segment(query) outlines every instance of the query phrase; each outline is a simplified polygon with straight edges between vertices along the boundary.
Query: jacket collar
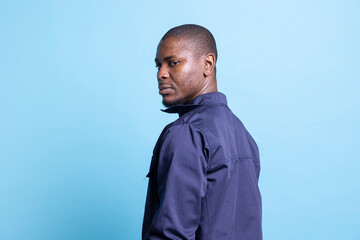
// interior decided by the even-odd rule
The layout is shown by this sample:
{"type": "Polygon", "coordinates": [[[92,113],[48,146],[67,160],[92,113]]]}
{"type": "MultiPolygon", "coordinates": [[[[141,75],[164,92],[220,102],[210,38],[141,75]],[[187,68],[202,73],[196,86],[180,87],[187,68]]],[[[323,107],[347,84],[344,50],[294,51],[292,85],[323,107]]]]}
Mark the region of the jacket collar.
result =
{"type": "Polygon", "coordinates": [[[227,106],[227,102],[226,97],[223,93],[216,91],[212,92],[199,95],[192,100],[192,101],[187,104],[181,104],[172,106],[166,109],[161,109],[161,111],[169,113],[178,113],[180,117],[181,116],[187,112],[198,107],[199,106],[227,106]]]}

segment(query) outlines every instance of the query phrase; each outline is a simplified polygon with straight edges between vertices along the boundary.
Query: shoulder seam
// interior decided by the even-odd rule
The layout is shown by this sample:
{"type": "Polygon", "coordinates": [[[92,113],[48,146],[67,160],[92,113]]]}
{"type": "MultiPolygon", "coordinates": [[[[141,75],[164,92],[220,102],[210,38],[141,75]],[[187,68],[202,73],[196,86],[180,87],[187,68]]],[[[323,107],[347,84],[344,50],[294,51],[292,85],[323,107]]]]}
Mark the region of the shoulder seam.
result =
{"type": "Polygon", "coordinates": [[[208,144],[209,148],[209,152],[207,168],[207,170],[211,162],[212,157],[211,155],[212,151],[212,147],[209,141],[207,136],[204,132],[200,127],[196,126],[196,124],[189,122],[188,123],[188,124],[194,127],[200,131],[203,135],[205,139],[208,144]]]}
{"type": "Polygon", "coordinates": [[[212,150],[212,146],[209,141],[207,136],[202,129],[192,122],[179,121],[175,121],[172,126],[171,126],[166,130],[168,131],[171,127],[179,125],[186,125],[186,124],[195,128],[200,132],[201,132],[205,139],[205,140],[207,143],[209,147],[208,165],[209,167],[212,158],[211,154],[212,150]]]}

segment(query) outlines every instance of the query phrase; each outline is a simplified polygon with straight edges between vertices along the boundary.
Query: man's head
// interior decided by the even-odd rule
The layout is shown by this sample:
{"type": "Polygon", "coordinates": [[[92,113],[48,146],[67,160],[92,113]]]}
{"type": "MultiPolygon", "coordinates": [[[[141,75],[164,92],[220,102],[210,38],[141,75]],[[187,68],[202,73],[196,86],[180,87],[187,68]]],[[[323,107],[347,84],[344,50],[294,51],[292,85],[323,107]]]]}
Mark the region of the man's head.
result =
{"type": "Polygon", "coordinates": [[[215,66],[217,58],[217,52],[215,40],[212,34],[205,28],[197,25],[187,24],[170,29],[163,37],[160,41],[158,46],[155,60],[158,71],[157,76],[159,87],[159,93],[163,98],[163,104],[168,107],[178,104],[186,104],[199,95],[210,92],[217,91],[216,80],[216,73],[215,66]]]}

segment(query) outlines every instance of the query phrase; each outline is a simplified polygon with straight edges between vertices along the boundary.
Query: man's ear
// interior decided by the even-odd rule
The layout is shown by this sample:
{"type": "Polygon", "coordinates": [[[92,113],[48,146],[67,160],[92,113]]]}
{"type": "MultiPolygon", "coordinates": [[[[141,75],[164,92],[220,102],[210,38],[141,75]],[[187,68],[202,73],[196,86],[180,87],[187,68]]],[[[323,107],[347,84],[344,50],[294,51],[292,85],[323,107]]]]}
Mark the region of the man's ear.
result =
{"type": "Polygon", "coordinates": [[[215,66],[216,62],[215,55],[213,53],[209,53],[205,58],[205,62],[204,75],[205,77],[211,75],[213,73],[215,66]]]}

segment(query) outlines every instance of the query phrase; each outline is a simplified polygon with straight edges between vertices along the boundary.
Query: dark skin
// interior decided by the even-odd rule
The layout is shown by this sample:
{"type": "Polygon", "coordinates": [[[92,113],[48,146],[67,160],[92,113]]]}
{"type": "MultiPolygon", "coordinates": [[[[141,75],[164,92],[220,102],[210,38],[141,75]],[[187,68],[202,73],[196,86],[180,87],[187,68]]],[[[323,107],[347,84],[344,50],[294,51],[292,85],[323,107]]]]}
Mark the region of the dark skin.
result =
{"type": "Polygon", "coordinates": [[[214,53],[209,53],[205,55],[198,53],[191,43],[190,39],[170,37],[159,42],[157,50],[155,61],[158,71],[157,76],[159,88],[159,93],[163,98],[163,104],[167,107],[179,104],[186,104],[199,95],[212,92],[217,91],[215,68],[216,61],[214,53]]]}

